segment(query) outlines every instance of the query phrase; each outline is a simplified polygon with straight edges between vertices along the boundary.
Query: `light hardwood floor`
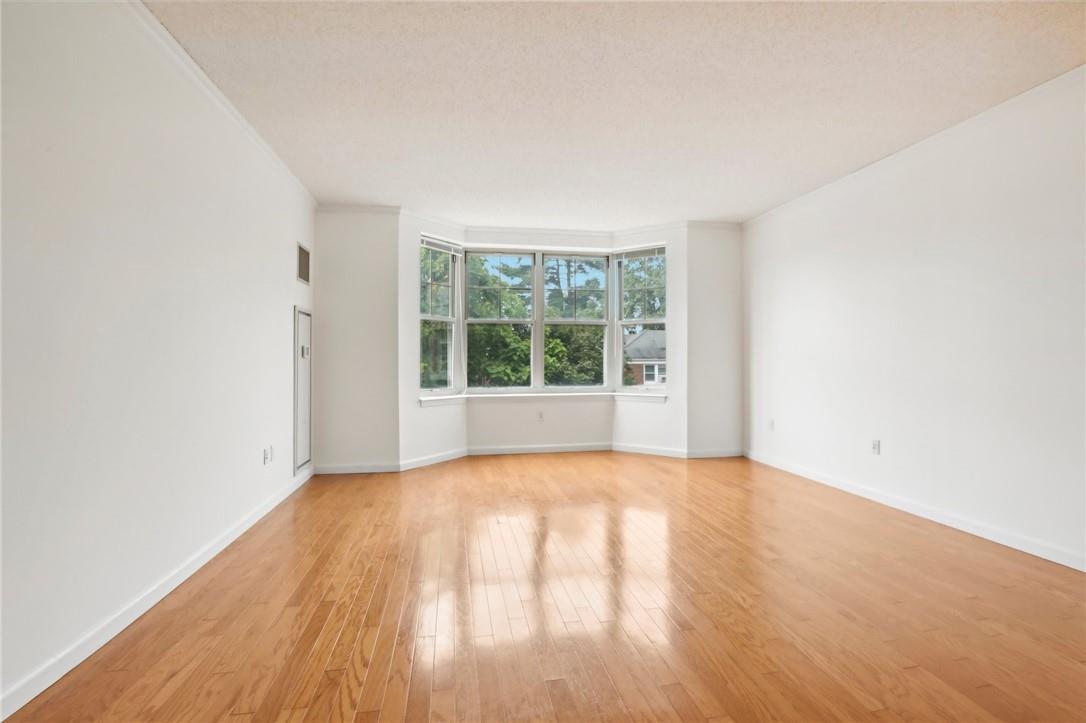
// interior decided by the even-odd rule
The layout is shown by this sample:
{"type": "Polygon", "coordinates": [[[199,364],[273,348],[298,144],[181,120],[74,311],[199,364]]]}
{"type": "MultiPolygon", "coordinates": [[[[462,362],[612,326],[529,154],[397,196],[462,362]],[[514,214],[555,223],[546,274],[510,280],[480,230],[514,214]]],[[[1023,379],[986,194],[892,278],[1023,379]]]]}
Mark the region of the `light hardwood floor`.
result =
{"type": "Polygon", "coordinates": [[[10,719],[45,720],[323,721],[328,720],[684,720],[743,721],[1082,720],[1086,712],[1086,575],[743,459],[689,461],[603,452],[468,458],[405,473],[316,477],[139,620],[10,719]]]}

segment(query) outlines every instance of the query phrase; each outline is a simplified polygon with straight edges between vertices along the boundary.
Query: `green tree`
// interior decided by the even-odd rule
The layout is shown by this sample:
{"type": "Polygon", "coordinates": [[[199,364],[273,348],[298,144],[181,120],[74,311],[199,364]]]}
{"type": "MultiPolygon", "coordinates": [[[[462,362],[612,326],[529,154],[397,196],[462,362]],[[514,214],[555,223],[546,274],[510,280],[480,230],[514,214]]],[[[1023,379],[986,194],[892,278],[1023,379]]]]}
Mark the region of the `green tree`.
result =
{"type": "Polygon", "coordinates": [[[545,383],[549,385],[601,385],[603,381],[603,352],[605,327],[593,325],[570,325],[548,324],[546,328],[544,351],[544,371],[545,383]]]}

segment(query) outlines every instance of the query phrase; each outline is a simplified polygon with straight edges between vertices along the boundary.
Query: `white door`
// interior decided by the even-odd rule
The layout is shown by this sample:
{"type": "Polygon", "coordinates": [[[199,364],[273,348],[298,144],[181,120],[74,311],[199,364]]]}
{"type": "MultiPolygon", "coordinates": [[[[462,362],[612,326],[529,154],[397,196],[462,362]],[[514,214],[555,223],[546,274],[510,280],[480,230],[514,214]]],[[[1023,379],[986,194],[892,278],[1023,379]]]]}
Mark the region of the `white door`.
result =
{"type": "Polygon", "coordinates": [[[299,469],[311,460],[311,337],[312,319],[308,312],[295,308],[295,315],[295,448],[295,470],[299,469]]]}

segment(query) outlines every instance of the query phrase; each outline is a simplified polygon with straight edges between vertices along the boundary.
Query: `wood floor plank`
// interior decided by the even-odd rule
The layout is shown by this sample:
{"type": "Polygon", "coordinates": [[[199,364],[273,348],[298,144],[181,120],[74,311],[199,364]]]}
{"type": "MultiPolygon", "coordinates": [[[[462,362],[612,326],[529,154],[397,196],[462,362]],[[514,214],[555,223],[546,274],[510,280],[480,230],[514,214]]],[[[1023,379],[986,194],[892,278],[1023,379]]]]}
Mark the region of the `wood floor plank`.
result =
{"type": "Polygon", "coordinates": [[[756,720],[817,721],[1081,721],[1086,707],[1086,575],[744,459],[683,460],[605,452],[467,458],[398,474],[315,477],[127,629],[11,717],[10,721],[230,721],[556,721],[669,720],[739,723],[756,720]]]}

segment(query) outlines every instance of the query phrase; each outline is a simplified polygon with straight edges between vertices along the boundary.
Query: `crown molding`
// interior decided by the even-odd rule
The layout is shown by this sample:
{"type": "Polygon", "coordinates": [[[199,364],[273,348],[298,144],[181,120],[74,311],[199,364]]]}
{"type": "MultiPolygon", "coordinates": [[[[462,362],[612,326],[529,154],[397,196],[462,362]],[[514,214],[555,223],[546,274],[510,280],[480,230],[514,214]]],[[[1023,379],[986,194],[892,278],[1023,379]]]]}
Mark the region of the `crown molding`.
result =
{"type": "Polygon", "coordinates": [[[238,125],[254,144],[262,150],[308,198],[313,208],[318,206],[315,197],[283,160],[206,74],[195,61],[145,5],[138,0],[126,0],[124,4],[138,24],[142,27],[167,58],[202,91],[217,106],[238,125]]]}

